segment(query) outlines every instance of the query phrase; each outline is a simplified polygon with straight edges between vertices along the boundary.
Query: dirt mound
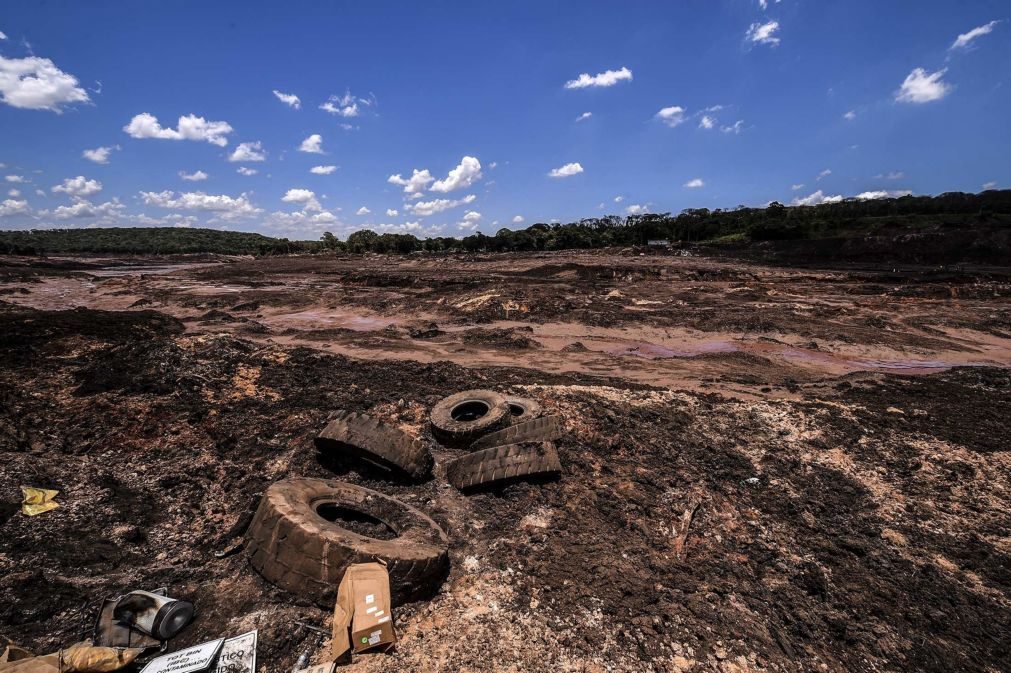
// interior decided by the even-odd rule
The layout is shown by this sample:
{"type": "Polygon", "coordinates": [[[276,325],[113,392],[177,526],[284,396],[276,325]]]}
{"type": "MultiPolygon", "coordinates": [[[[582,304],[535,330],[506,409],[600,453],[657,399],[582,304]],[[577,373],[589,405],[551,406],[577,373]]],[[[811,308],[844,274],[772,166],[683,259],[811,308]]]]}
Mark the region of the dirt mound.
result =
{"type": "Polygon", "coordinates": [[[173,317],[153,311],[104,311],[81,308],[59,311],[42,311],[31,309],[7,307],[0,311],[0,349],[15,349],[45,344],[53,340],[68,337],[87,337],[109,342],[116,342],[157,335],[174,334],[183,332],[183,325],[173,317]]]}

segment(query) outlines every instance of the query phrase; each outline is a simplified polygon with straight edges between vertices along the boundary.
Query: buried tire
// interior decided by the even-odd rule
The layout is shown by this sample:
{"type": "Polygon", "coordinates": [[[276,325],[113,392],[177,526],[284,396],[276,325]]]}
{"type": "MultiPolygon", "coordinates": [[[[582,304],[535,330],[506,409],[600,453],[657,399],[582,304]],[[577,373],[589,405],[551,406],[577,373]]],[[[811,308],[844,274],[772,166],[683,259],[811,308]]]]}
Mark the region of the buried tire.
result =
{"type": "Polygon", "coordinates": [[[533,399],[514,396],[506,396],[512,423],[520,423],[535,419],[540,417],[542,413],[541,405],[533,399]]]}
{"type": "Polygon", "coordinates": [[[430,474],[433,459],[425,444],[402,431],[367,415],[353,412],[340,411],[314,441],[317,449],[322,452],[346,453],[379,466],[385,470],[404,475],[414,480],[422,480],[430,474]]]}
{"type": "Polygon", "coordinates": [[[475,451],[510,444],[539,441],[553,441],[559,439],[566,433],[561,418],[557,416],[544,416],[531,420],[518,423],[481,437],[470,445],[470,450],[475,451]]]}
{"type": "Polygon", "coordinates": [[[398,500],[368,489],[338,481],[303,478],[293,478],[274,483],[265,492],[247,535],[251,564],[268,582],[329,609],[335,602],[337,588],[349,564],[379,559],[387,564],[393,603],[399,604],[431,595],[438,587],[448,570],[447,537],[440,527],[422,512],[398,500]]]}
{"type": "Polygon", "coordinates": [[[433,435],[442,443],[448,445],[466,445],[483,435],[507,426],[511,420],[510,410],[506,397],[491,390],[469,390],[452,395],[438,402],[432,409],[430,419],[433,435]]]}
{"type": "Polygon", "coordinates": [[[551,441],[531,444],[512,444],[490,448],[468,454],[449,463],[446,468],[447,480],[458,489],[466,490],[505,484],[523,478],[558,476],[561,470],[560,460],[555,446],[551,441]]]}

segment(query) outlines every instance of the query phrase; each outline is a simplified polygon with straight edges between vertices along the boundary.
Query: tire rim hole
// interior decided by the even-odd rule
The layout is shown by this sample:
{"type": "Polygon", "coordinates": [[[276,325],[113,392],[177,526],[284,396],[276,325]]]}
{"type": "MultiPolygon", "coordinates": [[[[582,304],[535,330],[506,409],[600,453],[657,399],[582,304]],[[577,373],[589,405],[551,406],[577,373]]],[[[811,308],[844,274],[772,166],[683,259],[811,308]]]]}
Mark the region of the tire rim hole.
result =
{"type": "Polygon", "coordinates": [[[386,523],[365,513],[333,503],[321,503],[316,508],[317,514],[326,521],[336,524],[354,533],[374,539],[389,540],[397,537],[396,531],[386,523]]]}
{"type": "Polygon", "coordinates": [[[454,407],[451,412],[451,416],[454,421],[465,422],[475,421],[488,414],[490,407],[484,402],[474,400],[465,402],[454,407]]]}
{"type": "Polygon", "coordinates": [[[525,408],[519,405],[514,403],[510,403],[509,408],[511,416],[516,417],[522,416],[525,412],[525,408]]]}

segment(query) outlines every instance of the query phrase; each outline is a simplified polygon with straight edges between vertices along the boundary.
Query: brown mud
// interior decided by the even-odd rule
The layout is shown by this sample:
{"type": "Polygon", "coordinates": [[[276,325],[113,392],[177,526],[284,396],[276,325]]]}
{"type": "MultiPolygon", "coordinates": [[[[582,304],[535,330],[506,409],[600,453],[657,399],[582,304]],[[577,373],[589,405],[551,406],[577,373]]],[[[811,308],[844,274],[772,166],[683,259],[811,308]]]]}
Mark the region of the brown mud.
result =
{"type": "Polygon", "coordinates": [[[161,585],[197,604],[198,618],[172,648],[258,627],[262,670],[289,670],[303,651],[321,654],[325,643],[296,620],[328,628],[328,613],[268,585],[251,570],[243,553],[215,555],[233,546],[266,484],[287,476],[339,477],[404,499],[437,519],[451,539],[451,572],[436,598],[396,610],[400,642],[394,654],[360,657],[353,670],[796,671],[1002,671],[1011,669],[1011,282],[1008,270],[793,270],[694,258],[642,257],[611,252],[453,257],[279,258],[105,275],[110,261],[5,259],[1,264],[0,348],[0,637],[45,652],[86,635],[104,596],[161,585]],[[426,411],[444,395],[474,387],[491,387],[534,399],[564,420],[569,434],[557,443],[564,469],[561,479],[464,497],[445,483],[441,465],[461,452],[436,447],[436,477],[420,485],[392,483],[317,456],[311,440],[335,408],[371,413],[427,438],[426,411]],[[33,518],[19,512],[20,484],[59,489],[61,508],[33,518]]]}

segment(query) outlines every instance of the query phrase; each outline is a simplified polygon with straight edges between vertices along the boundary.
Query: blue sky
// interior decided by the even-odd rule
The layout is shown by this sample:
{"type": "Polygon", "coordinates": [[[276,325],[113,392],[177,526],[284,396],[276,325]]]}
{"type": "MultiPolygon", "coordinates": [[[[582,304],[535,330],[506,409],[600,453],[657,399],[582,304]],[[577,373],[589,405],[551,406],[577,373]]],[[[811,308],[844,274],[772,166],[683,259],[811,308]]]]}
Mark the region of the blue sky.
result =
{"type": "Polygon", "coordinates": [[[1005,0],[946,1],[696,0],[656,2],[432,2],[420,4],[367,2],[6,2],[0,8],[0,228],[173,225],[215,227],[313,239],[326,230],[345,236],[358,228],[451,236],[601,215],[831,200],[908,192],[922,194],[1010,187],[1011,20],[1005,0]]]}

